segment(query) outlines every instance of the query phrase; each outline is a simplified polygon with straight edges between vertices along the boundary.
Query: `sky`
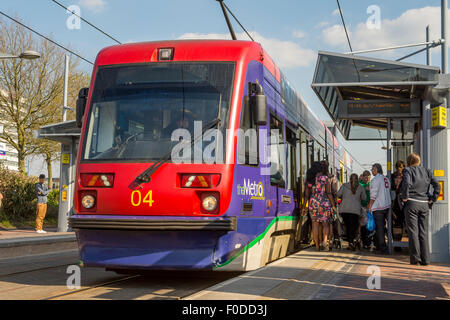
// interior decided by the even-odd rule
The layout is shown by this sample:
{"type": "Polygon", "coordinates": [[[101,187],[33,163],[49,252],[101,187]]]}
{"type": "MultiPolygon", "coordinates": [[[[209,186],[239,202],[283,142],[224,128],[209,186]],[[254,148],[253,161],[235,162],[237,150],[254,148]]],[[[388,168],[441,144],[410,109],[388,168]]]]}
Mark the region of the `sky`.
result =
{"type": "MultiPolygon", "coordinates": [[[[292,84],[318,116],[325,121],[330,119],[311,87],[318,51],[323,50],[341,53],[349,52],[349,48],[335,0],[224,0],[227,5],[251,34],[269,53],[292,84]]],[[[231,38],[217,0],[126,0],[57,0],[67,7],[74,5],[80,9],[80,15],[122,43],[174,39],[199,38],[231,38]]],[[[353,51],[424,42],[426,25],[430,25],[432,40],[440,39],[440,0],[416,0],[400,1],[378,0],[340,0],[353,51]]],[[[116,44],[113,40],[83,22],[79,29],[68,28],[67,21],[70,17],[65,10],[50,0],[1,0],[0,7],[2,12],[19,18],[27,25],[75,51],[88,60],[94,61],[97,53],[104,47],[116,44]]],[[[381,149],[383,142],[354,142],[344,141],[345,146],[357,161],[354,169],[360,173],[363,165],[378,162],[386,164],[386,152],[381,149]]],[[[416,50],[415,48],[373,53],[364,55],[386,59],[396,59],[416,50]]],[[[45,164],[32,160],[31,173],[36,174],[45,169],[45,164]]],[[[440,66],[440,48],[432,49],[432,65],[440,66]]],[[[425,52],[404,61],[425,64],[425,52]]],[[[239,38],[246,39],[240,27],[233,21],[234,27],[239,38]]],[[[89,73],[93,66],[81,61],[80,68],[89,73]]],[[[59,176],[59,168],[55,166],[55,174],[59,176]]]]}

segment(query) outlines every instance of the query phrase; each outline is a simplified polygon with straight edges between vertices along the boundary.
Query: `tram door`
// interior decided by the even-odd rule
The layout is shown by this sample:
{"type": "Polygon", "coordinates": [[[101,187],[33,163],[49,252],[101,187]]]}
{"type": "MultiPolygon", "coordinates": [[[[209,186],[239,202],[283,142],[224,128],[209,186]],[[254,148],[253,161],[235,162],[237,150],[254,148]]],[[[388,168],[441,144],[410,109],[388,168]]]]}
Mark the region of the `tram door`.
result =
{"type": "MultiPolygon", "coordinates": [[[[305,192],[304,188],[306,179],[306,173],[308,169],[311,165],[310,156],[310,148],[306,132],[300,129],[299,134],[299,138],[297,142],[298,160],[299,164],[298,171],[298,181],[299,207],[307,209],[306,207],[305,192]]],[[[305,244],[309,244],[311,239],[311,229],[308,224],[308,219],[306,215],[302,216],[300,212],[296,233],[296,243],[305,244]]]]}
{"type": "Polygon", "coordinates": [[[271,206],[271,213],[278,215],[284,211],[283,205],[281,201],[282,197],[286,195],[287,180],[286,159],[286,149],[283,122],[280,118],[270,113],[270,187],[271,198],[273,202],[271,206]]]}
{"type": "MultiPolygon", "coordinates": [[[[406,142],[399,142],[393,141],[392,144],[392,162],[394,166],[398,160],[400,160],[406,163],[407,156],[413,152],[414,150],[414,141],[406,142]]],[[[395,172],[395,167],[393,169],[395,172]]]]}
{"type": "Polygon", "coordinates": [[[290,196],[291,192],[293,197],[292,202],[294,204],[295,214],[298,214],[299,206],[299,201],[298,197],[299,193],[298,187],[299,179],[299,169],[298,171],[299,163],[297,145],[298,139],[296,134],[294,130],[286,126],[286,138],[287,160],[287,190],[290,196]]]}

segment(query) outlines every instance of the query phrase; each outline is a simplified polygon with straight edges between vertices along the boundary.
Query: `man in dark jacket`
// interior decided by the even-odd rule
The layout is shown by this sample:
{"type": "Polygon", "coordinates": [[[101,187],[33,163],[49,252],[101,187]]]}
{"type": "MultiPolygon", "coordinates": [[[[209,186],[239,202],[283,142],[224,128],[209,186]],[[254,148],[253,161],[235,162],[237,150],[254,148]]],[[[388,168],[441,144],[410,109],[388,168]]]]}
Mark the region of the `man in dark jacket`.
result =
{"type": "Polygon", "coordinates": [[[39,233],[45,233],[47,232],[42,229],[43,227],[43,222],[46,214],[47,208],[47,196],[49,192],[47,185],[45,185],[45,176],[46,175],[42,174],[39,177],[39,183],[36,184],[37,209],[36,214],[36,232],[39,233]]]}
{"type": "Polygon", "coordinates": [[[436,202],[440,192],[440,186],[429,169],[420,166],[420,156],[414,153],[408,156],[407,161],[407,167],[403,171],[403,179],[401,187],[400,197],[405,205],[404,210],[408,231],[410,255],[410,263],[414,265],[420,264],[425,265],[429,265],[430,253],[428,239],[428,224],[429,206],[436,202]],[[430,185],[433,186],[433,194],[429,194],[430,185]]]}

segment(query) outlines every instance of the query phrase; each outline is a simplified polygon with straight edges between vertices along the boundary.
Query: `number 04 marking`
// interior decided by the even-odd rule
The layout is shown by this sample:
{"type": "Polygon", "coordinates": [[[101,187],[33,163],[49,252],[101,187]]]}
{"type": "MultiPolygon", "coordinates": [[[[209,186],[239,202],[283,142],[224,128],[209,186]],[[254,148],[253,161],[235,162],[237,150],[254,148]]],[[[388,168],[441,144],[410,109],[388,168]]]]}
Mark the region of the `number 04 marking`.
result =
{"type": "Polygon", "coordinates": [[[140,190],[136,190],[131,193],[131,202],[132,206],[136,207],[141,205],[143,203],[148,203],[149,207],[150,207],[153,205],[154,201],[152,198],[152,192],[151,190],[145,195],[143,199],[142,200],[142,195],[140,190]]]}

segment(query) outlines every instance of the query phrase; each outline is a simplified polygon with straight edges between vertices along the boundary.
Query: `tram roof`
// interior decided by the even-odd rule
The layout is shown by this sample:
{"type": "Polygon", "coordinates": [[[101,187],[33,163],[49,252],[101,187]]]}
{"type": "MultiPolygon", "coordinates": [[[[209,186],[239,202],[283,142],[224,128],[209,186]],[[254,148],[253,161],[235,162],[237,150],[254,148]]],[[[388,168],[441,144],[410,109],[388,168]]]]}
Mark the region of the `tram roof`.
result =
{"type": "Polygon", "coordinates": [[[372,101],[381,102],[410,101],[416,99],[423,99],[427,88],[438,85],[439,67],[372,58],[324,51],[319,51],[312,87],[339,130],[347,140],[384,140],[386,135],[379,131],[385,131],[387,126],[387,118],[363,118],[343,119],[338,106],[340,101],[372,101]]]}

